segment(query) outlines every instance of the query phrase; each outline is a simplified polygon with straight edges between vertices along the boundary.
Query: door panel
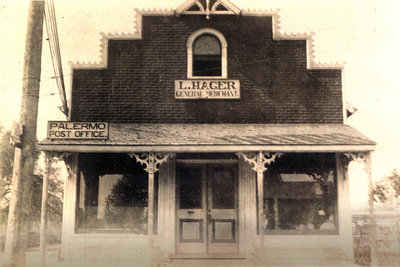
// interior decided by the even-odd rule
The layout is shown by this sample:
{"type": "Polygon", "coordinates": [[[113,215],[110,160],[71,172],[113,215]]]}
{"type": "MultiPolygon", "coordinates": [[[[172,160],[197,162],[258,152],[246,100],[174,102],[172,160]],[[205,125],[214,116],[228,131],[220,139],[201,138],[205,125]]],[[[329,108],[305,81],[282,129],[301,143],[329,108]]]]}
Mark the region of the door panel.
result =
{"type": "Polygon", "coordinates": [[[229,254],[238,254],[238,233],[237,190],[237,164],[178,164],[176,169],[177,185],[177,216],[176,223],[177,227],[176,240],[177,254],[195,254],[200,255],[220,253],[229,254]]]}
{"type": "Polygon", "coordinates": [[[238,196],[237,187],[237,169],[236,165],[228,164],[222,165],[209,165],[208,172],[208,209],[208,253],[211,254],[217,253],[236,254],[238,253],[238,242],[237,238],[238,230],[237,202],[238,196]]]}
{"type": "Polygon", "coordinates": [[[176,223],[177,227],[177,254],[194,254],[198,253],[203,254],[207,253],[206,240],[206,201],[205,170],[204,166],[198,165],[177,164],[176,172],[177,184],[177,219],[176,223]]]}

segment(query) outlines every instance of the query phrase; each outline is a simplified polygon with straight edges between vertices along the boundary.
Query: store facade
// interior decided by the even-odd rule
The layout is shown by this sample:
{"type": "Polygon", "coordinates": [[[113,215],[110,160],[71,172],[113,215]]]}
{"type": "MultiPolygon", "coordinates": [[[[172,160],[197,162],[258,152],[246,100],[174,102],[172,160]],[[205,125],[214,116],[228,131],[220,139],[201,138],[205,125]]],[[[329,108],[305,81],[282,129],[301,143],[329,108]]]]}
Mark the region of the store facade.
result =
{"type": "Polygon", "coordinates": [[[342,96],[341,68],[320,68],[310,61],[310,40],[297,37],[287,41],[278,33],[277,14],[251,13],[242,11],[230,1],[187,1],[174,11],[137,12],[137,33],[133,36],[116,36],[103,39],[105,66],[74,66],[70,117],[68,122],[49,122],[48,138],[41,142],[41,148],[50,155],[62,154],[69,167],[69,177],[65,180],[62,255],[65,260],[86,260],[178,264],[184,264],[185,260],[218,259],[237,261],[251,265],[261,261],[267,264],[304,262],[317,265],[324,263],[346,264],[352,262],[351,215],[349,204],[347,169],[349,161],[360,159],[369,167],[369,155],[376,144],[356,130],[344,124],[344,108],[342,96]]]}

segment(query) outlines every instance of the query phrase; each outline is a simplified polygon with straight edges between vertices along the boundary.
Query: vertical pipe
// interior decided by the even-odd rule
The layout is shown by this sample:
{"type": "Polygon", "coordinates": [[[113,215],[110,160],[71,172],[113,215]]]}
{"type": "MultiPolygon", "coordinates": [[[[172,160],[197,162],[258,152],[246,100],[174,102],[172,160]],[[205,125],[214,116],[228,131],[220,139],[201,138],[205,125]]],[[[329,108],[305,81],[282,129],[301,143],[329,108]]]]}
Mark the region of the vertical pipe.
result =
{"type": "Polygon", "coordinates": [[[45,156],[45,171],[43,177],[42,197],[41,210],[41,214],[40,235],[40,245],[41,261],[41,265],[44,267],[46,266],[46,235],[47,217],[48,209],[47,211],[48,193],[48,183],[50,167],[50,153],[46,151],[45,156]]]}

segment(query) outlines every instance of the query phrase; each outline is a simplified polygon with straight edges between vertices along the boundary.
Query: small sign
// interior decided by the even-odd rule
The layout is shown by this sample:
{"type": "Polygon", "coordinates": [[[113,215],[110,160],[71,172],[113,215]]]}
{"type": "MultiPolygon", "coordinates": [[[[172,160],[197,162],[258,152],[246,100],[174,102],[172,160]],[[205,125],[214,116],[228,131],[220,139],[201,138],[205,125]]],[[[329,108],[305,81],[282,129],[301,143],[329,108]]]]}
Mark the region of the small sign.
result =
{"type": "Polygon", "coordinates": [[[237,80],[225,80],[213,79],[211,80],[175,80],[175,90],[174,94],[176,99],[240,99],[240,82],[237,80]]]}
{"type": "Polygon", "coordinates": [[[47,137],[50,139],[108,139],[108,134],[109,126],[107,122],[78,122],[56,121],[48,121],[48,128],[47,137]]]}

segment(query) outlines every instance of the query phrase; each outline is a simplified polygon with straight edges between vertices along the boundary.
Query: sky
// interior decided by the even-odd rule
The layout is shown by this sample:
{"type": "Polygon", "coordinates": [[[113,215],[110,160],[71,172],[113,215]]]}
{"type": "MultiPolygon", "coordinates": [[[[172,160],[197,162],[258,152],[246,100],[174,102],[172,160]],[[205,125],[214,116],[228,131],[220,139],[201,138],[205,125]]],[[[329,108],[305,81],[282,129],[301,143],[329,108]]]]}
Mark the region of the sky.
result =
{"type": "MultiPolygon", "coordinates": [[[[378,180],[390,174],[392,169],[400,168],[400,141],[398,137],[400,130],[400,81],[398,73],[400,69],[400,35],[397,30],[400,23],[400,0],[291,0],[231,0],[238,8],[254,10],[280,10],[280,33],[314,33],[314,61],[322,63],[338,63],[344,65],[343,78],[344,99],[359,110],[344,122],[354,127],[378,143],[374,152],[372,166],[374,180],[378,180]]],[[[100,0],[55,0],[59,38],[68,98],[70,91],[71,69],[69,62],[100,62],[100,33],[135,33],[135,8],[144,9],[176,9],[184,0],[166,0],[162,1],[146,0],[116,0],[112,1],[100,0]]],[[[0,0],[0,33],[2,37],[0,44],[0,124],[7,129],[10,128],[13,120],[19,121],[23,61],[28,9],[28,2],[23,0],[0,0]]],[[[42,70],[38,124],[38,139],[46,138],[47,120],[65,120],[64,116],[57,108],[61,103],[54,77],[45,31],[43,43],[42,70]]],[[[350,167],[350,185],[353,207],[357,208],[366,204],[367,180],[359,165],[353,163],[350,167]]]]}

